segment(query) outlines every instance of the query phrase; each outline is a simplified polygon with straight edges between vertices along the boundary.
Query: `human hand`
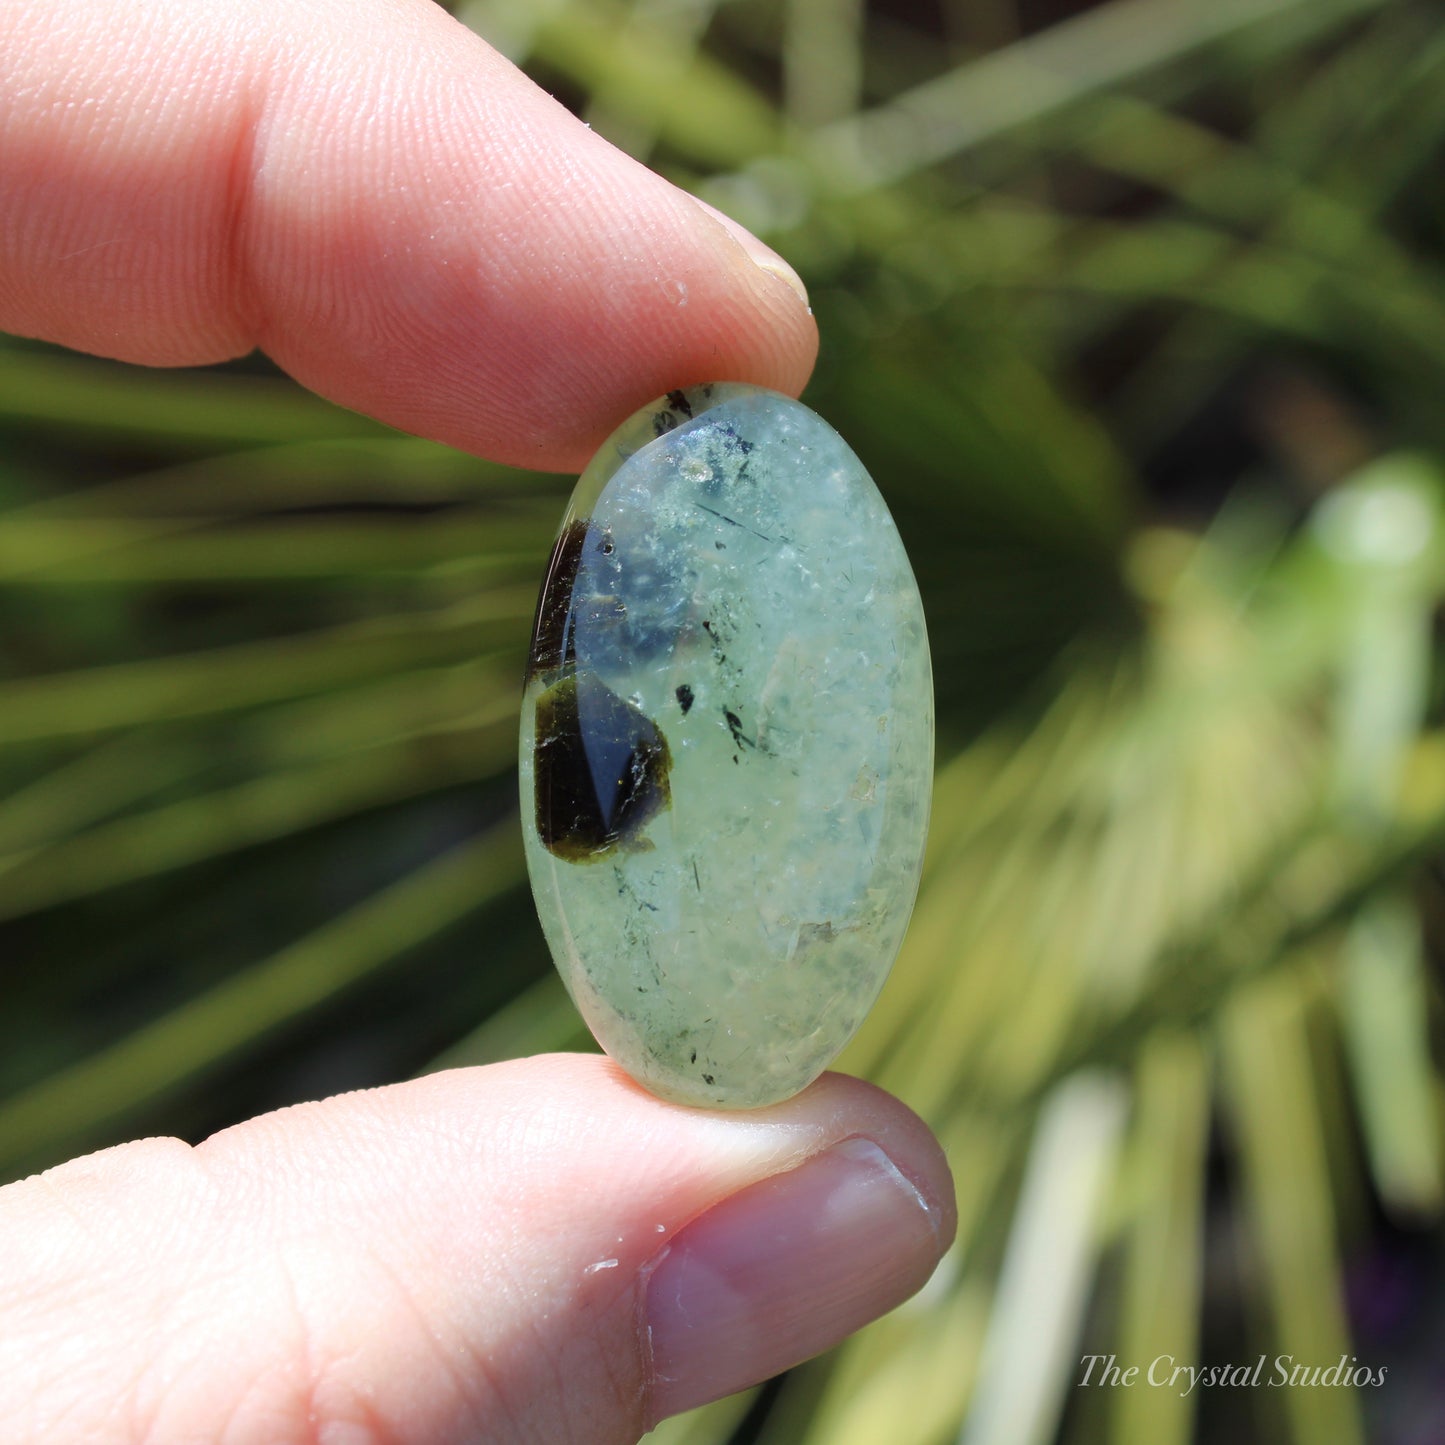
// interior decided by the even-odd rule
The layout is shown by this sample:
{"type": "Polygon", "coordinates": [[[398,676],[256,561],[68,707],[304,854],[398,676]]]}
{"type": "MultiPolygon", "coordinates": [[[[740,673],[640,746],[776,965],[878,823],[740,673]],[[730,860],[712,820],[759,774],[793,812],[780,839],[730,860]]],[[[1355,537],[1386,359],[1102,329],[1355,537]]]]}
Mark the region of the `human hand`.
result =
{"type": "MultiPolygon", "coordinates": [[[[166,1139],[121,1146],[0,1191],[0,1401],[9,1442],[266,1442],[627,1441],[662,1416],[759,1380],[827,1346],[918,1288],[953,1235],[948,1167],[923,1125],[897,1102],[858,1082],[830,1075],[787,1105],[731,1117],[661,1104],[599,1058],[546,1058],[451,1074],[266,1115],[192,1148],[166,1139]]],[[[812,363],[817,334],[782,262],[598,139],[426,0],[164,0],[0,1],[0,327],[139,362],[188,365],[264,348],[309,387],[400,426],[515,464],[576,469],[621,416],[668,388],[723,376],[798,392],[812,363]]]]}
{"type": "Polygon", "coordinates": [[[727,1116],[658,1102],[601,1057],[551,1056],[444,1074],[265,1115],[190,1148],[176,1140],[148,1140],[105,1151],[0,1191],[0,1398],[10,1444],[305,1445],[460,1445],[464,1442],[629,1442],[663,1416],[754,1383],[817,1352],[917,1290],[952,1237],[954,1208],[947,1166],[925,1127],[896,1101],[860,1081],[829,1074],[791,1102],[752,1114],[727,1116]]]}
{"type": "Polygon", "coordinates": [[[665,390],[717,379],[749,381],[796,395],[809,375],[818,339],[796,275],[764,246],[594,135],[480,40],[426,0],[101,0],[0,0],[0,328],[139,363],[195,366],[263,349],[308,388],[404,429],[515,465],[576,471],[620,420],[665,390]]]}

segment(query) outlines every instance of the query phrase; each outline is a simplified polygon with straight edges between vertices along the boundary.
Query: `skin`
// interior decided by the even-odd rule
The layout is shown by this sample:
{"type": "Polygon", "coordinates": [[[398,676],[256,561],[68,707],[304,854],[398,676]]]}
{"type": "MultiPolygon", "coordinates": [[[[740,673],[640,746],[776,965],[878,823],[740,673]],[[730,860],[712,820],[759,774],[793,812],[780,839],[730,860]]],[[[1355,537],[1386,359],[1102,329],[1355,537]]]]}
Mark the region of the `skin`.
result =
{"type": "MultiPolygon", "coordinates": [[[[283,1110],[191,1146],[173,1139],[127,1143],[0,1190],[0,1409],[8,1442],[354,1444],[633,1440],[661,1415],[789,1366],[917,1289],[953,1237],[952,1186],[942,1154],[922,1123],[897,1101],[858,1081],[828,1075],[791,1102],[746,1116],[682,1109],[649,1097],[604,1059],[557,1056],[455,1073],[283,1110]],[[670,1317],[648,1290],[683,1250],[727,1252],[716,1229],[760,1181],[813,1180],[766,1206],[807,1244],[818,1224],[818,1182],[853,1163],[807,1172],[840,1139],[876,1143],[901,1187],[871,1182],[862,1198],[891,1201],[852,1246],[819,1260],[807,1247],[778,1245],[778,1288],[703,1352],[691,1381],[686,1350],[653,1337],[686,1304],[684,1284],[669,1285],[670,1317]]],[[[798,394],[814,362],[817,334],[795,275],[760,243],[607,145],[427,0],[0,0],[0,329],[142,364],[200,365],[262,349],[308,388],[397,426],[507,463],[577,470],[620,418],[668,388],[735,378],[798,394]]]]}
{"type": "Polygon", "coordinates": [[[148,365],[196,365],[263,349],[308,388],[402,428],[517,465],[577,471],[617,421],[665,389],[731,377],[798,393],[816,357],[816,328],[780,260],[765,271],[748,259],[767,250],[594,135],[469,31],[424,0],[150,0],[142,6],[119,0],[0,0],[0,329],[148,365]]]}

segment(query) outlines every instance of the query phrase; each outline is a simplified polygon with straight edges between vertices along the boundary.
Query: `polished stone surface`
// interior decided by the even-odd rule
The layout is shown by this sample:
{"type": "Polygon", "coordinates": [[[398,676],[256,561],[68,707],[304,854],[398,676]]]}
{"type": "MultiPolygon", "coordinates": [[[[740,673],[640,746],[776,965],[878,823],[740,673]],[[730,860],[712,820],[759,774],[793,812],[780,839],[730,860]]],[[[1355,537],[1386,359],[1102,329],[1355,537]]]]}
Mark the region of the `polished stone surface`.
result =
{"type": "Polygon", "coordinates": [[[876,487],[838,434],[800,402],[746,385],[719,384],[669,394],[619,428],[579,479],[543,586],[523,706],[520,762],[525,845],[538,912],[562,978],[601,1045],[641,1083],[664,1098],[695,1105],[750,1108],[789,1097],[817,1077],[850,1038],[879,991],[904,934],[921,870],[931,788],[933,721],[931,674],[922,606],[897,530],[876,487]]]}

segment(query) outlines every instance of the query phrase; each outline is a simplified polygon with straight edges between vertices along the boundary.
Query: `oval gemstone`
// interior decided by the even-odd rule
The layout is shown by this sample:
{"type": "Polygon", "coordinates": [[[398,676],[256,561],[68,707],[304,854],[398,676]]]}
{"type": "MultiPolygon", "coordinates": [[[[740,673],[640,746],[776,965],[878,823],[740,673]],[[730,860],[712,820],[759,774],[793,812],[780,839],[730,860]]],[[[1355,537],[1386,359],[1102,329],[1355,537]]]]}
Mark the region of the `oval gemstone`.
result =
{"type": "Polygon", "coordinates": [[[747,385],[715,384],[671,393],[629,419],[606,443],[580,478],[558,536],[539,603],[522,712],[520,763],[525,846],[539,916],[562,978],[600,1045],[638,1081],[661,1097],[692,1105],[750,1109],[788,1098],[813,1080],[842,1049],[877,996],[906,931],[922,863],[931,791],[933,718],[930,658],[920,597],[892,517],[860,462],[834,430],[800,402],[747,385]]]}

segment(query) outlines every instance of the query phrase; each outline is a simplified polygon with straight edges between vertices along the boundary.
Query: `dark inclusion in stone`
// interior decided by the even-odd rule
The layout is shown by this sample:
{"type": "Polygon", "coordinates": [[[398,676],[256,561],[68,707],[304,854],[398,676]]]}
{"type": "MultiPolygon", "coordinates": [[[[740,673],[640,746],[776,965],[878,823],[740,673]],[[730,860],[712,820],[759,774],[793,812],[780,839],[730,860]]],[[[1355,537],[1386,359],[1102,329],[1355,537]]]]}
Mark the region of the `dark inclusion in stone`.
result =
{"type": "Polygon", "coordinates": [[[615,549],[609,532],[576,519],[565,527],[554,545],[536,615],[527,677],[551,683],[538,696],[535,715],[534,765],[537,833],[551,853],[570,862],[594,861],[618,849],[648,846],[641,833],[670,799],[670,752],[666,739],[650,718],[620,697],[578,660],[576,642],[578,581],[586,559],[609,558],[615,549]]]}
{"type": "Polygon", "coordinates": [[[575,863],[596,860],[619,848],[640,846],[642,829],[670,802],[670,749],[657,725],[586,670],[573,670],[539,696],[536,708],[535,755],[536,828],[542,843],[556,856],[575,863]]]}
{"type": "Polygon", "coordinates": [[[556,671],[576,662],[572,601],[577,577],[589,531],[585,521],[573,521],[566,526],[557,538],[549,562],[535,618],[528,670],[529,677],[556,671]]]}
{"type": "MultiPolygon", "coordinates": [[[[651,414],[651,424],[655,437],[660,438],[694,416],[694,409],[689,392],[682,390],[672,390],[663,399],[665,405],[651,414]]],[[[714,390],[711,384],[694,389],[692,394],[705,402],[711,400],[714,390]]]]}

